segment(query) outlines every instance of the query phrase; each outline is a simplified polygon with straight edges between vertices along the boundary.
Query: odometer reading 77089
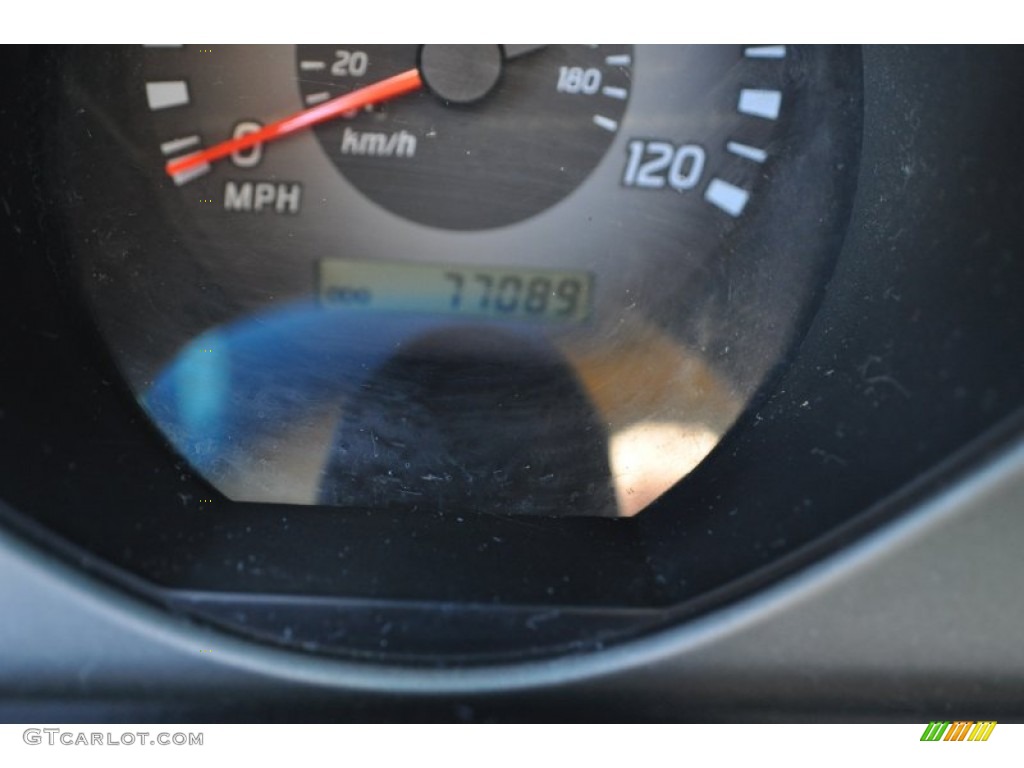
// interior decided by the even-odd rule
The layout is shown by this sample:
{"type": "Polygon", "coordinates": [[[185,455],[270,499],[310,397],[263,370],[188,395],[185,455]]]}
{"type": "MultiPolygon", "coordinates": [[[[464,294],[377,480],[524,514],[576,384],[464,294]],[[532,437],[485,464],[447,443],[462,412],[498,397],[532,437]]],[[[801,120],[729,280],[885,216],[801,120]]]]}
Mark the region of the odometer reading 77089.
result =
{"type": "Polygon", "coordinates": [[[398,312],[483,316],[521,320],[577,323],[586,320],[591,311],[592,277],[590,273],[535,269],[399,263],[326,258],[319,265],[319,300],[324,307],[353,311],[398,312]]]}

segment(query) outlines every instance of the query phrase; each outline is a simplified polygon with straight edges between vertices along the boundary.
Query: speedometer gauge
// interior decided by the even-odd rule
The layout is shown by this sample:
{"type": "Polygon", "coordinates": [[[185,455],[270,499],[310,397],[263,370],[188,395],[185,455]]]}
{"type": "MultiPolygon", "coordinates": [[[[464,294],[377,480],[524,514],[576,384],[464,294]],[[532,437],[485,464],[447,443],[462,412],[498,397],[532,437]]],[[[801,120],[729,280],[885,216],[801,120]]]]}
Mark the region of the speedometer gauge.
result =
{"type": "Polygon", "coordinates": [[[77,235],[78,280],[101,335],[139,404],[175,450],[227,500],[414,511],[606,516],[635,515],[688,474],[719,443],[799,337],[831,266],[852,194],[860,115],[859,60],[855,50],[785,46],[477,45],[388,46],[335,44],[297,47],[161,46],[80,51],[66,60],[58,166],[69,197],[68,224],[77,235]]]}
{"type": "Polygon", "coordinates": [[[298,46],[296,68],[304,105],[313,105],[397,73],[418,62],[425,88],[414,96],[368,107],[346,119],[323,122],[314,129],[326,157],[366,197],[399,216],[435,227],[450,229],[482,229],[511,224],[533,217],[570,195],[602,160],[615,138],[628,101],[632,59],[631,46],[422,46],[338,46],[298,46]]]}

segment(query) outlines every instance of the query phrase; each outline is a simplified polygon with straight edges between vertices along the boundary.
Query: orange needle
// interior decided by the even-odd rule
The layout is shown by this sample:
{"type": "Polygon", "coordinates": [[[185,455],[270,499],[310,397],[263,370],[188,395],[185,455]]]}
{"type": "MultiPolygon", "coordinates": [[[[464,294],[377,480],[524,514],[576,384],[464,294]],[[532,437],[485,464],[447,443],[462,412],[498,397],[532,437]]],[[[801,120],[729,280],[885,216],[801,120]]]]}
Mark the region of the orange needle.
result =
{"type": "Polygon", "coordinates": [[[417,69],[411,69],[402,73],[355,90],[267,125],[259,130],[237,138],[226,140],[200,151],[167,163],[165,169],[168,175],[172,176],[200,165],[211,162],[262,143],[273,141],[355,110],[374,104],[380,103],[419,89],[424,85],[417,69]]]}

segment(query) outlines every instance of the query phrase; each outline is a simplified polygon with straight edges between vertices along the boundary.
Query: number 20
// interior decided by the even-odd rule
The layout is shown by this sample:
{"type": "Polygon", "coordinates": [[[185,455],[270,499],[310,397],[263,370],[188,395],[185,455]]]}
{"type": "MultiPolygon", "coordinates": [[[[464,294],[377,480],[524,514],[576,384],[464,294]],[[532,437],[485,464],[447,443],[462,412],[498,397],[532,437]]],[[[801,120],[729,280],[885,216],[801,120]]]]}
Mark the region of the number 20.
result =
{"type": "Polygon", "coordinates": [[[350,51],[342,49],[336,51],[336,60],[332,63],[331,71],[332,75],[338,77],[360,77],[366,73],[368,66],[368,56],[366,52],[360,50],[350,51]]]}

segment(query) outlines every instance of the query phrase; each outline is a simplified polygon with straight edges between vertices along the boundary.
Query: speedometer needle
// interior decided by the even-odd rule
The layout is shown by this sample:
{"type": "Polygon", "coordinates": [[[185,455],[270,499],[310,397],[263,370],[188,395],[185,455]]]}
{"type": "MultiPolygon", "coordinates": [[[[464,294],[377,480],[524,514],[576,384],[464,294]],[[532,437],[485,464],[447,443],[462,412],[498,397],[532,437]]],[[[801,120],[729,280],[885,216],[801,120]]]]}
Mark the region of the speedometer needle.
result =
{"type": "Polygon", "coordinates": [[[418,69],[411,69],[399,74],[347,93],[309,109],[305,109],[267,125],[259,130],[236,138],[226,140],[200,151],[169,162],[165,166],[166,173],[172,177],[197,166],[217,160],[260,144],[280,139],[293,133],[367,106],[380,103],[422,88],[423,82],[418,69]]]}

